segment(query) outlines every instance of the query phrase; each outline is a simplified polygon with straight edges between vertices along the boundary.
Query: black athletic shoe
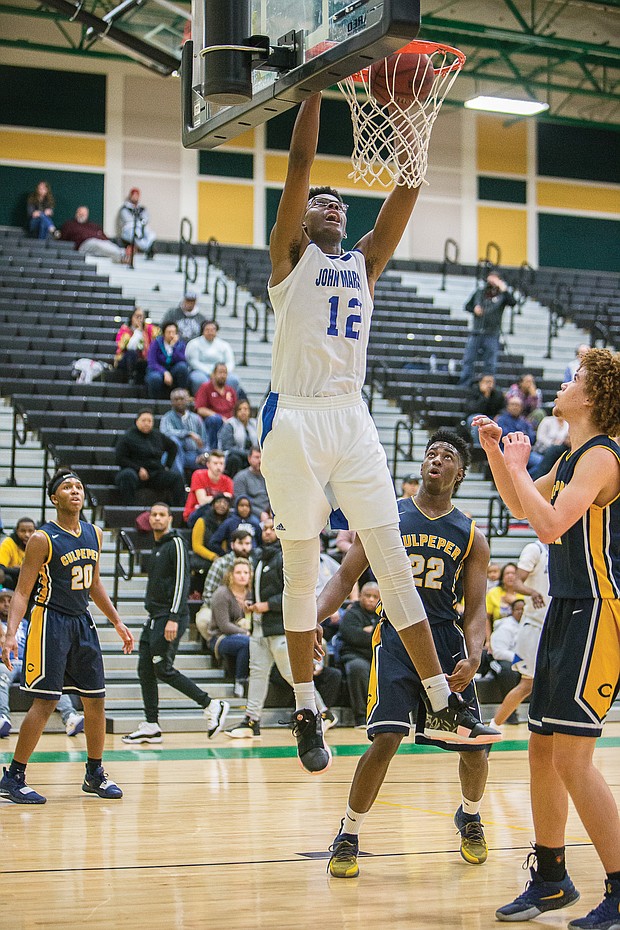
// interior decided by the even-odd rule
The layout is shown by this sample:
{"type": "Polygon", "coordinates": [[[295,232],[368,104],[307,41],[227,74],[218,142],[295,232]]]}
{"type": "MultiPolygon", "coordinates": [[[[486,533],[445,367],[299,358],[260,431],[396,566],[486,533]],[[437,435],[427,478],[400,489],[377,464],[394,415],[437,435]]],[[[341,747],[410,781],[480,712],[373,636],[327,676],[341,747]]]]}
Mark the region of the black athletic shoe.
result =
{"type": "Polygon", "coordinates": [[[309,709],[299,709],[292,716],[292,731],[298,743],[298,757],[301,765],[309,774],[319,774],[327,770],[331,764],[332,758],[331,752],[324,742],[323,731],[323,721],[320,713],[315,713],[309,709]]]}
{"type": "Polygon", "coordinates": [[[448,707],[438,711],[427,709],[424,731],[424,736],[433,740],[470,744],[486,744],[502,740],[502,733],[484,724],[476,718],[469,706],[458,693],[450,693],[448,707]]]}

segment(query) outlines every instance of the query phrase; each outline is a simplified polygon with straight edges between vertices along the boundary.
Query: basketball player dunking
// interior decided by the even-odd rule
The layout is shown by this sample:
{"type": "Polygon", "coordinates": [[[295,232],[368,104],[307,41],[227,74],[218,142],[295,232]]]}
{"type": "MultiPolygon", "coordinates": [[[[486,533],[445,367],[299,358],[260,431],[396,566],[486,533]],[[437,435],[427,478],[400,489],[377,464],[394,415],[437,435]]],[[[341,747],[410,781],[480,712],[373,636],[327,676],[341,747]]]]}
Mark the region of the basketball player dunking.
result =
{"type": "MultiPolygon", "coordinates": [[[[454,506],[451,499],[464,477],[471,458],[466,442],[454,432],[441,429],[429,439],[421,469],[422,485],[415,496],[398,501],[400,535],[423,603],[428,614],[435,644],[450,686],[464,695],[476,717],[481,718],[473,681],[480,662],[486,627],[486,572],[490,547],[472,520],[454,506]],[[461,584],[464,597],[464,613],[461,619],[455,609],[461,584]]],[[[358,873],[359,831],[380,789],[392,759],[405,735],[409,735],[412,714],[418,742],[428,742],[424,735],[428,724],[420,678],[385,611],[373,637],[373,661],[369,684],[367,733],[373,743],[357,764],[341,829],[333,844],[328,872],[336,878],[354,878],[358,873]]],[[[470,864],[483,864],[488,852],[479,810],[489,770],[485,745],[467,745],[446,741],[440,747],[460,751],[459,775],[463,798],[454,820],[461,834],[461,855],[470,864]]],[[[318,619],[323,620],[339,607],[368,563],[360,540],[357,536],[338,570],[320,594],[317,605],[318,619]]]]}
{"type": "Polygon", "coordinates": [[[620,436],[620,355],[601,349],[588,350],[571,382],[563,383],[555,401],[554,414],[567,419],[572,451],[565,452],[549,473],[533,482],[526,470],[531,443],[521,432],[504,437],[504,455],[499,445],[502,430],[486,417],[476,417],[472,425],[477,426],[499,493],[515,517],[526,517],[543,543],[549,543],[549,575],[551,600],[539,646],[529,714],[529,751],[531,798],[535,835],[531,880],[522,895],[496,911],[498,920],[521,921],[575,903],[580,897],[565,868],[565,834],[569,794],[607,873],[605,899],[585,917],[574,920],[567,925],[574,930],[612,930],[620,928],[620,821],[614,797],[593,761],[594,747],[620,683],[620,446],[608,436],[620,436]]]}
{"type": "Polygon", "coordinates": [[[261,411],[259,427],[263,472],[283,553],[285,582],[283,613],[297,706],[292,721],[300,762],[311,773],[323,772],[331,762],[314,696],[313,655],[317,641],[315,590],[319,567],[319,534],[334,509],[360,536],[391,621],[400,634],[418,670],[435,717],[448,729],[479,727],[456,695],[451,697],[400,538],[396,500],[384,450],[360,392],[365,380],[367,348],[375,284],[402,236],[420,191],[398,184],[384,202],[375,225],[351,250],[343,251],[347,208],[338,192],[328,187],[309,189],[310,175],[317,148],[321,97],[316,94],[301,105],[292,134],[286,180],[270,242],[272,269],[269,286],[276,324],[273,344],[272,390],[261,411]]]}
{"type": "Polygon", "coordinates": [[[122,622],[103,587],[100,577],[101,530],[79,519],[84,501],[84,489],[79,477],[68,469],[57,471],[48,484],[48,494],[57,511],[56,519],[43,524],[29,540],[15,593],[12,599],[2,651],[2,662],[11,670],[11,655],[16,653],[15,632],[25,614],[34,588],[23,665],[21,689],[34,696],[34,701],[22,723],[13,760],[0,781],[0,797],[19,804],[43,804],[47,799],[26,784],[26,765],[63,690],[80,694],[84,709],[84,726],[88,756],[82,791],[107,799],[122,798],[122,790],[103,772],[102,757],[105,735],[105,686],[102,656],[95,624],[88,610],[89,596],[111,622],[122,641],[124,654],[131,653],[134,643],[133,635],[122,622]]]}

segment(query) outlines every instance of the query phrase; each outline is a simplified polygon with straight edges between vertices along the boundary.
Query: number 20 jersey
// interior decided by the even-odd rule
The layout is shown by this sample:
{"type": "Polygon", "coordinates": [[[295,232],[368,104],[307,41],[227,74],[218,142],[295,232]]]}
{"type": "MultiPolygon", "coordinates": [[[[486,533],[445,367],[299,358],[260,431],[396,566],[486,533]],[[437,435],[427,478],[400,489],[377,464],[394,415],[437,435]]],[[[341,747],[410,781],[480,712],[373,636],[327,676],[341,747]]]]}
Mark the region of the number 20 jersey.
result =
{"type": "Polygon", "coordinates": [[[96,565],[99,559],[99,540],[93,524],[80,521],[80,535],[65,530],[52,520],[40,526],[40,530],[48,537],[48,555],[40,570],[33,600],[36,605],[47,607],[59,613],[71,616],[80,616],[87,612],[89,600],[89,594],[96,565]]]}
{"type": "Polygon", "coordinates": [[[368,284],[364,254],[354,249],[339,256],[327,255],[312,241],[298,263],[283,281],[269,288],[275,319],[272,362],[272,391],[285,395],[301,397],[321,397],[356,393],[362,389],[366,372],[366,357],[373,303],[368,284]]]}

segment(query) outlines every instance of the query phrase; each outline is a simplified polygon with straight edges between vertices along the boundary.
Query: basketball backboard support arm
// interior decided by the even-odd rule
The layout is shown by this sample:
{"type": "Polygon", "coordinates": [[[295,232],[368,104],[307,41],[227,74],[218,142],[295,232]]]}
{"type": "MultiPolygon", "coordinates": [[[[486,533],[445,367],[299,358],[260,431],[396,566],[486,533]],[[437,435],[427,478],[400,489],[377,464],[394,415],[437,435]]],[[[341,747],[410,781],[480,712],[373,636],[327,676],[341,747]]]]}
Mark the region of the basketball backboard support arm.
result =
{"type": "MultiPolygon", "coordinates": [[[[193,40],[187,41],[183,48],[181,69],[182,101],[182,141],[186,148],[214,148],[283,112],[315,93],[333,85],[382,57],[390,55],[416,37],[420,27],[419,0],[353,0],[347,5],[329,0],[330,8],[339,7],[329,20],[346,33],[343,40],[331,41],[329,37],[309,51],[303,64],[287,72],[272,76],[271,83],[257,90],[250,101],[235,106],[219,107],[208,104],[196,89],[195,67],[202,48],[209,46],[204,37],[204,20],[200,14],[194,16],[193,40]]],[[[287,37],[269,35],[272,45],[282,44],[287,37]]],[[[240,44],[249,37],[240,36],[240,44]]]]}

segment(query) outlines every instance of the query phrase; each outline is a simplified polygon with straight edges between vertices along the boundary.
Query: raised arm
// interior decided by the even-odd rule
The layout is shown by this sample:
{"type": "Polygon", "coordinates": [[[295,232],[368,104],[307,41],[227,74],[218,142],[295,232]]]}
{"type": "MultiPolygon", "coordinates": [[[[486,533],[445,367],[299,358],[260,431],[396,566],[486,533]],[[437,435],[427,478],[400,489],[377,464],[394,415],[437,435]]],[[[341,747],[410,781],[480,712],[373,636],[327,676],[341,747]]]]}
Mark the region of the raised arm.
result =
{"type": "Polygon", "coordinates": [[[368,279],[372,294],[376,282],[391,258],[403,235],[419,195],[420,187],[410,188],[405,185],[399,185],[394,188],[385,201],[379,213],[374,228],[359,241],[356,246],[365,256],[368,279]]]}
{"type": "Polygon", "coordinates": [[[295,122],[290,145],[286,178],[276,217],[276,221],[270,236],[270,254],[272,266],[271,284],[275,285],[284,280],[298,261],[310,241],[303,228],[303,222],[306,211],[310,181],[310,174],[316,153],[318,138],[321,97],[320,93],[312,96],[302,103],[295,122]]]}

